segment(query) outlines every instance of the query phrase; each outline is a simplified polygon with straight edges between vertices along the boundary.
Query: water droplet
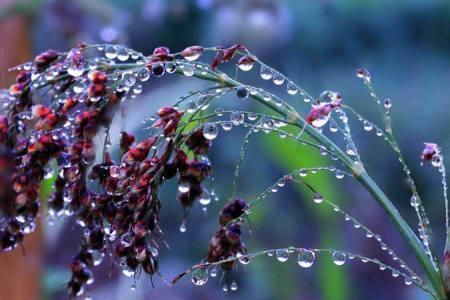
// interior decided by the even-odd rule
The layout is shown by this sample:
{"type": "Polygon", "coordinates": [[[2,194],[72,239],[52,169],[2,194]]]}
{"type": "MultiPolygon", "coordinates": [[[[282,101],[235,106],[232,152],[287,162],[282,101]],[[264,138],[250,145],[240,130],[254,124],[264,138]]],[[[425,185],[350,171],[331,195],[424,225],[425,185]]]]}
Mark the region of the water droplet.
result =
{"type": "Polygon", "coordinates": [[[264,65],[262,65],[260,71],[260,75],[263,80],[270,80],[272,78],[273,72],[270,68],[264,65]]]}
{"type": "Polygon", "coordinates": [[[334,251],[332,254],[332,258],[334,263],[339,266],[344,264],[346,260],[346,254],[342,252],[338,251],[334,251]]]}
{"type": "Polygon", "coordinates": [[[83,92],[85,87],[84,83],[79,81],[74,84],[72,89],[75,94],[79,94],[83,92]]]}
{"type": "Polygon", "coordinates": [[[392,270],[392,275],[394,278],[399,277],[400,273],[396,270],[392,270]]]}
{"type": "Polygon", "coordinates": [[[117,56],[118,60],[123,61],[124,61],[128,60],[130,55],[127,49],[122,47],[117,51],[117,56]]]}
{"type": "Polygon", "coordinates": [[[337,179],[341,179],[346,175],[340,170],[336,170],[335,175],[337,179]]]}
{"type": "Polygon", "coordinates": [[[238,64],[239,69],[245,72],[250,71],[253,67],[253,63],[249,61],[249,63],[242,63],[238,64]]]}
{"type": "Polygon", "coordinates": [[[323,126],[328,122],[330,115],[331,114],[326,114],[328,115],[321,115],[317,118],[312,121],[311,124],[313,126],[317,128],[319,128],[323,126]]]}
{"type": "Polygon", "coordinates": [[[313,202],[317,204],[319,204],[323,202],[324,200],[322,196],[318,193],[314,193],[313,196],[313,202]]]}
{"type": "Polygon", "coordinates": [[[191,51],[193,52],[188,52],[190,53],[186,55],[185,53],[183,56],[184,58],[189,61],[194,61],[198,59],[200,57],[201,53],[200,51],[191,51]]]}
{"type": "Polygon", "coordinates": [[[122,269],[122,272],[125,276],[130,277],[134,275],[135,274],[134,270],[133,270],[125,264],[122,269]]]}
{"type": "Polygon", "coordinates": [[[109,45],[105,47],[105,54],[106,58],[111,59],[115,59],[117,56],[118,55],[117,50],[115,46],[113,46],[109,45]]]}
{"type": "Polygon", "coordinates": [[[226,131],[230,131],[232,129],[233,125],[234,124],[230,121],[225,121],[223,122],[222,123],[222,128],[226,131]]]}
{"type": "Polygon", "coordinates": [[[170,62],[166,62],[165,67],[166,72],[170,74],[175,73],[177,68],[177,65],[174,63],[170,62]]]}
{"type": "Polygon", "coordinates": [[[190,186],[189,182],[181,182],[180,184],[179,182],[178,188],[179,192],[184,193],[188,192],[190,190],[190,186]]]}
{"type": "Polygon", "coordinates": [[[237,125],[235,126],[242,124],[244,121],[244,114],[240,112],[232,112],[230,116],[231,122],[232,120],[233,125],[237,125]]]}
{"type": "Polygon", "coordinates": [[[278,261],[282,262],[286,262],[288,260],[289,256],[289,251],[286,249],[278,249],[277,251],[276,249],[275,255],[278,261]]]}
{"type": "Polygon", "coordinates": [[[211,123],[205,123],[203,127],[203,134],[206,139],[211,140],[215,139],[218,135],[218,129],[216,125],[211,123]]]}
{"type": "Polygon", "coordinates": [[[133,94],[137,95],[142,93],[143,88],[141,84],[138,84],[135,86],[134,87],[132,91],[133,91],[133,94]]]}
{"type": "Polygon", "coordinates": [[[180,232],[183,233],[187,231],[187,228],[186,223],[187,222],[183,221],[180,226],[179,229],[180,232]]]}
{"type": "Polygon", "coordinates": [[[203,191],[199,198],[199,202],[200,204],[205,206],[209,204],[210,204],[211,200],[210,193],[205,189],[203,189],[203,191]]]}
{"type": "Polygon", "coordinates": [[[84,70],[83,66],[82,65],[78,65],[74,63],[72,63],[68,66],[67,71],[67,73],[73,77],[79,77],[83,74],[84,70]]]}
{"type": "Polygon", "coordinates": [[[390,98],[386,98],[384,104],[384,105],[386,109],[390,109],[392,107],[392,103],[390,98]]]}
{"type": "Polygon", "coordinates": [[[247,116],[248,120],[253,121],[255,121],[258,117],[258,115],[256,113],[252,112],[248,113],[247,116]]]}
{"type": "Polygon", "coordinates": [[[410,286],[408,285],[412,285],[413,281],[411,278],[407,277],[405,277],[404,280],[405,285],[410,286]]]}
{"type": "Polygon", "coordinates": [[[287,85],[287,93],[290,95],[296,95],[298,93],[298,89],[294,83],[293,82],[289,82],[287,85]]]}
{"type": "Polygon", "coordinates": [[[373,128],[373,124],[366,120],[363,123],[364,130],[369,131],[371,131],[373,128]]]}
{"type": "Polygon", "coordinates": [[[143,82],[147,81],[150,77],[150,73],[148,69],[145,67],[140,69],[136,72],[136,74],[137,78],[143,82]]]}
{"type": "Polygon", "coordinates": [[[159,77],[163,76],[165,72],[165,67],[163,63],[156,63],[152,65],[151,69],[154,76],[159,77]]]}
{"type": "Polygon", "coordinates": [[[195,72],[193,66],[189,65],[183,65],[183,74],[188,77],[193,76],[195,72]]]}
{"type": "Polygon", "coordinates": [[[214,278],[218,275],[218,269],[219,268],[215,267],[210,271],[210,276],[214,278]]]}
{"type": "Polygon", "coordinates": [[[411,199],[410,200],[410,205],[413,207],[418,207],[420,204],[418,197],[416,195],[412,195],[411,199]]]}
{"type": "Polygon", "coordinates": [[[207,269],[201,268],[197,268],[192,271],[192,275],[191,280],[193,284],[198,286],[202,286],[206,284],[208,280],[208,273],[207,269]]]}
{"type": "Polygon", "coordinates": [[[274,74],[273,72],[272,78],[275,85],[282,85],[284,83],[285,79],[280,73],[276,72],[274,74]]]}
{"type": "Polygon", "coordinates": [[[132,73],[128,72],[127,72],[122,75],[122,79],[125,85],[125,86],[129,87],[133,86],[136,82],[136,78],[132,73]]]}
{"type": "Polygon", "coordinates": [[[297,261],[298,265],[304,268],[309,268],[313,265],[315,258],[315,252],[305,249],[301,249],[298,253],[297,261]]]}
{"type": "Polygon", "coordinates": [[[354,156],[356,155],[356,151],[353,145],[349,143],[348,142],[346,149],[346,153],[350,156],[354,156]]]}
{"type": "Polygon", "coordinates": [[[238,288],[237,282],[233,280],[233,281],[230,286],[230,290],[232,291],[236,291],[238,288]]]}
{"type": "Polygon", "coordinates": [[[236,92],[237,96],[242,99],[244,99],[248,98],[249,94],[249,90],[245,87],[239,87],[236,92]]]}
{"type": "Polygon", "coordinates": [[[330,126],[329,128],[330,132],[336,133],[338,130],[338,129],[337,125],[333,122],[332,123],[331,121],[330,126]]]}

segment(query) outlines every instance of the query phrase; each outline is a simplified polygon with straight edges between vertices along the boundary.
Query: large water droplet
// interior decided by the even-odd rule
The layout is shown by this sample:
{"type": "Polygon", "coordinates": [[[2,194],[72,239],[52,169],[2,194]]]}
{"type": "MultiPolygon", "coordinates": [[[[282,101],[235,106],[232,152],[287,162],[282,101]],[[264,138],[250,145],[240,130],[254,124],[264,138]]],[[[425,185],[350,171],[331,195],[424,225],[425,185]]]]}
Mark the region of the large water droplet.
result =
{"type": "Polygon", "coordinates": [[[301,249],[298,253],[297,261],[298,265],[304,268],[309,268],[313,265],[315,258],[315,252],[305,249],[301,249]]]}
{"type": "Polygon", "coordinates": [[[346,254],[342,252],[338,251],[334,251],[332,254],[332,258],[334,263],[339,266],[344,264],[346,260],[346,254]]]}
{"type": "Polygon", "coordinates": [[[187,182],[181,182],[180,184],[179,182],[178,188],[179,192],[184,193],[188,192],[190,189],[190,184],[187,182]]]}
{"type": "Polygon", "coordinates": [[[84,70],[84,69],[83,65],[78,65],[75,63],[70,63],[70,64],[67,69],[67,73],[73,77],[79,77],[83,74],[84,70]]]}
{"type": "Polygon", "coordinates": [[[298,93],[298,89],[293,82],[289,82],[287,85],[287,93],[290,95],[294,95],[298,93]]]}
{"type": "Polygon", "coordinates": [[[328,115],[321,115],[317,118],[312,121],[311,124],[313,126],[317,128],[319,128],[323,126],[328,122],[330,115],[331,114],[326,114],[328,115]]]}
{"type": "Polygon", "coordinates": [[[189,65],[183,65],[183,73],[184,75],[189,77],[194,75],[195,72],[193,66],[189,65]]]}
{"type": "Polygon", "coordinates": [[[128,60],[130,55],[127,49],[122,47],[117,51],[117,56],[118,60],[123,61],[124,61],[128,60]]]}
{"type": "Polygon", "coordinates": [[[248,61],[247,63],[239,63],[238,65],[239,69],[245,72],[250,71],[253,67],[254,64],[253,61],[249,60],[248,61]]]}
{"type": "Polygon", "coordinates": [[[113,46],[109,45],[105,47],[105,54],[106,58],[111,59],[115,59],[117,56],[118,55],[117,50],[115,46],[113,46]]]}
{"type": "Polygon", "coordinates": [[[240,112],[232,112],[230,116],[231,122],[232,120],[233,125],[237,125],[235,126],[242,124],[244,121],[244,114],[240,112]]]}
{"type": "Polygon", "coordinates": [[[249,90],[245,87],[239,87],[236,92],[237,96],[242,99],[244,99],[248,98],[249,94],[249,90]]]}
{"type": "Polygon", "coordinates": [[[191,279],[192,283],[198,286],[202,286],[206,284],[208,280],[208,273],[207,269],[199,268],[197,268],[192,271],[192,277],[191,279]]]}
{"type": "Polygon", "coordinates": [[[273,72],[272,79],[275,85],[281,85],[283,84],[285,80],[283,76],[280,73],[276,72],[274,74],[273,72]]]}
{"type": "Polygon", "coordinates": [[[263,80],[270,80],[272,78],[273,72],[270,68],[264,65],[261,66],[260,75],[263,80]]]}
{"type": "Polygon", "coordinates": [[[122,76],[123,84],[124,82],[125,86],[129,87],[133,86],[136,82],[136,78],[132,73],[128,72],[126,74],[125,72],[122,76]]]}
{"type": "Polygon", "coordinates": [[[215,139],[218,135],[218,129],[216,125],[211,123],[206,123],[203,127],[203,134],[206,139],[211,140],[215,139]]]}
{"type": "Polygon", "coordinates": [[[145,67],[140,69],[136,72],[136,74],[137,78],[142,81],[144,82],[148,80],[150,78],[150,74],[149,70],[145,67]]]}
{"type": "Polygon", "coordinates": [[[275,255],[278,261],[282,262],[286,262],[288,260],[289,256],[289,251],[286,249],[278,249],[277,251],[276,249],[275,255]]]}

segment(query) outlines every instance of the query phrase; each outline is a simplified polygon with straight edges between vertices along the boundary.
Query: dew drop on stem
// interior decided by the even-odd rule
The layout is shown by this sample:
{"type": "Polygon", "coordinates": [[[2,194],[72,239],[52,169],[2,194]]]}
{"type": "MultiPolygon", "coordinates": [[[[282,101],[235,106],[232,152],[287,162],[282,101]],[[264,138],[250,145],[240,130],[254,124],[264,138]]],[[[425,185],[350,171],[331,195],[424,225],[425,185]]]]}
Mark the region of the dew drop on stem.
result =
{"type": "Polygon", "coordinates": [[[122,47],[117,51],[117,59],[121,61],[126,61],[128,60],[130,55],[127,49],[122,47]]]}
{"type": "Polygon", "coordinates": [[[183,70],[182,70],[184,75],[188,77],[189,77],[193,76],[195,72],[194,73],[194,69],[193,66],[189,65],[183,65],[183,70]]]}
{"type": "Polygon", "coordinates": [[[263,80],[269,80],[271,79],[273,75],[273,70],[268,67],[264,65],[262,65],[260,71],[260,75],[263,80]]]}
{"type": "Polygon", "coordinates": [[[117,56],[118,55],[117,50],[115,46],[114,46],[109,45],[105,47],[105,57],[109,59],[115,59],[117,56]]]}
{"type": "Polygon", "coordinates": [[[206,139],[211,140],[215,139],[218,135],[218,129],[216,125],[211,123],[206,123],[203,127],[203,134],[206,139]]]}
{"type": "Polygon", "coordinates": [[[281,85],[283,84],[285,80],[283,76],[280,73],[276,72],[274,74],[273,72],[272,79],[275,85],[281,85]]]}
{"type": "Polygon", "coordinates": [[[278,261],[282,262],[286,262],[288,260],[289,256],[289,251],[286,249],[278,249],[277,251],[276,249],[275,255],[278,261]]]}
{"type": "Polygon", "coordinates": [[[208,273],[207,269],[201,268],[197,268],[192,271],[191,280],[193,284],[198,286],[202,286],[206,284],[208,280],[208,273]]]}
{"type": "Polygon", "coordinates": [[[313,196],[313,202],[317,204],[319,204],[323,202],[324,200],[322,196],[318,193],[314,193],[313,196]]]}
{"type": "Polygon", "coordinates": [[[298,93],[298,89],[293,82],[289,82],[287,85],[287,93],[290,95],[296,95],[298,93]]]}
{"type": "Polygon", "coordinates": [[[342,252],[338,251],[334,251],[332,254],[332,259],[334,263],[335,264],[339,266],[345,264],[346,260],[346,254],[342,252]]]}
{"type": "Polygon", "coordinates": [[[315,258],[315,252],[306,249],[302,249],[298,252],[297,261],[298,265],[303,268],[309,268],[313,265],[315,258]]]}

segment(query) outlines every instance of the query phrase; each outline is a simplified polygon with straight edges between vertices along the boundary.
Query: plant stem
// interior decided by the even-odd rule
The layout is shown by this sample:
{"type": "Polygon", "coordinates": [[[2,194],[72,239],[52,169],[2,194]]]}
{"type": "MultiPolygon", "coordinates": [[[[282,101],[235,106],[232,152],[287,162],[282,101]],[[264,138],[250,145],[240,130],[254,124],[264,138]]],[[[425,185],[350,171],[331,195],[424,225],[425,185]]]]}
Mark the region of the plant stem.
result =
{"type": "MultiPolygon", "coordinates": [[[[364,169],[361,173],[355,174],[355,178],[362,184],[375,199],[390,217],[392,221],[412,250],[426,273],[431,284],[436,299],[443,300],[447,299],[444,288],[444,284],[440,272],[436,271],[425,250],[422,243],[418,238],[390,200],[378,186],[375,182],[364,169]]],[[[305,128],[305,132],[312,138],[327,148],[333,151],[334,153],[349,169],[354,170],[354,161],[343,151],[329,139],[314,128],[310,126],[298,115],[294,116],[290,115],[294,112],[289,112],[269,101],[265,101],[260,95],[251,95],[252,98],[273,110],[282,115],[287,119],[295,119],[295,122],[299,128],[305,128]]],[[[228,87],[242,86],[240,83],[228,77],[209,74],[205,74],[195,73],[195,77],[205,80],[216,82],[228,87]]]]}

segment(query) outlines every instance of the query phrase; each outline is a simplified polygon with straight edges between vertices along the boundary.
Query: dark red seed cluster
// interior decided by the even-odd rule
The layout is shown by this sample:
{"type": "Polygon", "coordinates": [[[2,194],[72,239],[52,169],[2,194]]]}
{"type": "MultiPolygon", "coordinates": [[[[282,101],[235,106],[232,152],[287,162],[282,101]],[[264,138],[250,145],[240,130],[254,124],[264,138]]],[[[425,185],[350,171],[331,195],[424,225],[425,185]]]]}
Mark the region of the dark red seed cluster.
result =
{"type": "Polygon", "coordinates": [[[341,94],[327,91],[323,93],[325,93],[325,101],[322,102],[320,101],[316,104],[313,105],[306,118],[306,122],[311,125],[315,126],[315,121],[322,118],[326,118],[335,109],[341,107],[341,94]]]}
{"type": "MultiPolygon", "coordinates": [[[[0,233],[0,247],[5,251],[11,250],[21,243],[25,235],[34,230],[37,216],[40,212],[39,194],[44,178],[54,182],[48,202],[48,213],[50,218],[55,219],[67,215],[73,215],[84,231],[80,239],[80,247],[70,266],[72,275],[67,285],[70,295],[80,295],[93,280],[93,269],[103,255],[112,254],[122,269],[131,274],[142,270],[149,275],[158,274],[158,241],[163,240],[159,223],[161,203],[158,193],[162,184],[170,178],[177,177],[179,185],[177,199],[186,213],[201,196],[210,197],[203,183],[212,175],[211,165],[206,155],[213,142],[204,137],[202,128],[185,134],[179,128],[185,112],[175,107],[163,107],[156,113],[150,135],[137,142],[131,133],[121,132],[120,152],[115,158],[107,146],[108,133],[103,144],[98,142],[109,129],[115,112],[129,90],[116,88],[117,74],[109,67],[100,63],[93,68],[85,53],[89,47],[81,45],[67,53],[59,53],[51,49],[39,55],[28,65],[21,70],[7,94],[0,94],[0,138],[0,233]],[[98,150],[104,148],[100,156],[98,150]]],[[[241,229],[238,223],[228,224],[232,220],[239,218],[247,207],[245,201],[235,198],[222,209],[220,216],[220,228],[211,241],[208,252],[208,261],[213,262],[247,251],[241,239],[241,229]]],[[[165,71],[165,64],[180,56],[189,61],[194,60],[206,50],[200,46],[191,46],[182,51],[179,55],[171,54],[167,47],[158,47],[148,59],[146,67],[157,77],[165,71]]],[[[242,54],[247,51],[243,45],[236,45],[229,48],[217,48],[213,66],[230,61],[238,53],[242,54]]],[[[255,60],[249,56],[242,56],[238,63],[251,64],[255,60]]],[[[233,264],[227,264],[223,269],[230,269],[233,264]]]]}
{"type": "Polygon", "coordinates": [[[435,165],[439,165],[441,160],[441,156],[439,147],[437,144],[433,143],[424,143],[424,148],[422,152],[421,157],[422,161],[432,161],[435,165]]]}
{"type": "MultiPolygon", "coordinates": [[[[237,198],[232,200],[223,207],[220,214],[220,220],[219,218],[220,227],[211,239],[208,249],[207,261],[210,263],[214,263],[231,257],[235,257],[240,254],[246,254],[246,247],[241,238],[241,225],[238,223],[230,223],[230,221],[235,220],[242,216],[248,207],[247,203],[243,199],[237,198]]],[[[228,271],[233,268],[235,261],[229,261],[220,265],[224,270],[228,271]]]]}

